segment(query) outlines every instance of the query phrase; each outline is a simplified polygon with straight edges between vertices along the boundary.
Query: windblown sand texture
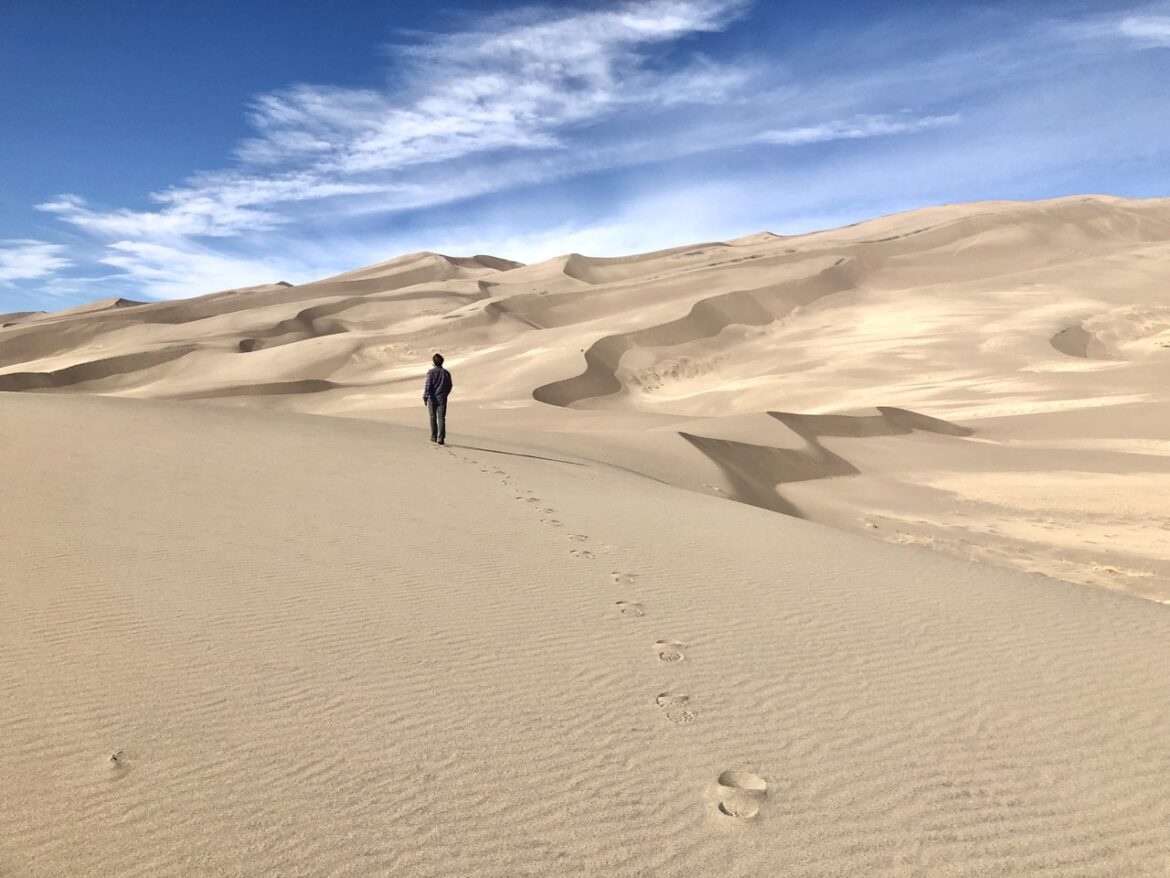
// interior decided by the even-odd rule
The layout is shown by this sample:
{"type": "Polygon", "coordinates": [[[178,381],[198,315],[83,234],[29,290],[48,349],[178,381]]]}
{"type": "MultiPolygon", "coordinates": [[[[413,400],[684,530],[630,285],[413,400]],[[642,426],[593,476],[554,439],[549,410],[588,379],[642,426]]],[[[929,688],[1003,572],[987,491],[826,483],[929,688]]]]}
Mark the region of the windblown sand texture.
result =
{"type": "Polygon", "coordinates": [[[0,317],[0,390],[0,424],[5,460],[0,631],[0,875],[615,875],[1164,876],[1170,872],[1169,609],[1140,596],[1170,601],[1170,349],[1170,202],[1093,198],[938,207],[802,237],[759,236],[620,259],[565,257],[537,265],[421,253],[312,284],[264,286],[171,303],[107,301],[64,312],[0,317]],[[427,443],[420,383],[432,351],[442,349],[455,376],[447,448],[427,443]]]}

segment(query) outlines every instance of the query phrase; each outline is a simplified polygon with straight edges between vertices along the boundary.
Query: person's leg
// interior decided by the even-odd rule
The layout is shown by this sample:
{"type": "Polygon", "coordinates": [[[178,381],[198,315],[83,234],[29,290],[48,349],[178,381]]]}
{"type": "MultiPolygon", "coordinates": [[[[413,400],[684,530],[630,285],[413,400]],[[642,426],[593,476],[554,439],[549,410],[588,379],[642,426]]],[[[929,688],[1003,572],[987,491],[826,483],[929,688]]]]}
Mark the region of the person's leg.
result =
{"type": "Polygon", "coordinates": [[[427,404],[430,424],[431,442],[437,441],[438,434],[437,413],[437,405],[434,399],[430,399],[427,404]]]}
{"type": "Polygon", "coordinates": [[[437,427],[437,441],[441,444],[445,444],[445,418],[447,407],[446,399],[438,402],[435,409],[436,413],[437,427]]]}

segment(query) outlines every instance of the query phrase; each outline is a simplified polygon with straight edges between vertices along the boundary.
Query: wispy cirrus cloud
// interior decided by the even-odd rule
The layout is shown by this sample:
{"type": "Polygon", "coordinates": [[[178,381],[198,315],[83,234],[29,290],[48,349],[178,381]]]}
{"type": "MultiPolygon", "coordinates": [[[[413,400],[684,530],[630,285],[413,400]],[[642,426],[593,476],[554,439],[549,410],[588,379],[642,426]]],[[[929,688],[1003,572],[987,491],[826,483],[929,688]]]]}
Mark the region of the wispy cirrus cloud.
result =
{"type": "Polygon", "coordinates": [[[1116,25],[1116,30],[1118,34],[1149,46],[1170,47],[1170,15],[1136,15],[1123,17],[1116,25]]]}
{"type": "Polygon", "coordinates": [[[200,293],[274,282],[288,276],[302,275],[306,266],[283,255],[269,259],[226,255],[188,241],[177,244],[149,241],[121,241],[110,244],[101,262],[118,270],[146,285],[153,295],[162,299],[189,295],[192,279],[197,279],[200,293]]]}
{"type": "Polygon", "coordinates": [[[395,47],[394,54],[408,69],[404,93],[353,90],[304,85],[256,99],[249,118],[261,135],[244,142],[236,153],[245,161],[263,165],[310,157],[319,171],[346,174],[396,170],[500,150],[546,150],[566,145],[559,134],[566,126],[601,118],[627,107],[715,103],[743,81],[742,70],[697,59],[679,70],[652,70],[647,64],[646,49],[691,35],[723,29],[747,8],[742,0],[654,0],[610,10],[583,12],[498,29],[440,36],[418,45],[395,47]]]}
{"type": "Polygon", "coordinates": [[[1107,40],[1126,43],[1137,48],[1149,48],[1170,47],[1170,8],[1165,3],[1149,7],[1104,15],[1098,15],[1072,20],[1063,20],[1056,22],[1056,31],[1077,40],[1107,40]]]}
{"type": "Polygon", "coordinates": [[[860,139],[910,133],[956,124],[960,118],[959,113],[937,116],[909,117],[902,115],[860,115],[847,120],[835,120],[815,125],[765,131],[756,136],[757,142],[780,145],[799,145],[840,140],[860,139]]]}
{"type": "Polygon", "coordinates": [[[354,196],[380,196],[385,211],[426,206],[428,191],[443,199],[442,188],[413,183],[410,170],[503,151],[557,151],[566,146],[558,133],[567,126],[597,120],[627,107],[717,102],[744,79],[741,71],[699,59],[670,73],[650,70],[643,50],[649,46],[724,27],[745,11],[744,0],[654,0],[603,11],[581,12],[492,30],[432,37],[419,45],[398,47],[395,52],[405,70],[406,88],[380,91],[304,84],[255,98],[248,117],[259,135],[244,141],[236,151],[240,169],[199,174],[184,184],[151,195],[159,210],[94,209],[77,196],[63,196],[38,207],[92,233],[110,237],[148,235],[153,237],[224,236],[273,228],[287,221],[286,208],[304,202],[336,201],[354,196]]]}
{"type": "Polygon", "coordinates": [[[403,35],[407,43],[388,47],[392,73],[379,89],[300,84],[259,95],[245,108],[253,134],[238,144],[222,169],[199,173],[151,195],[146,210],[93,204],[77,195],[62,195],[39,207],[87,234],[94,262],[113,269],[130,295],[179,296],[282,278],[298,282],[382,259],[403,247],[459,244],[525,257],[595,244],[615,252],[678,243],[668,233],[713,237],[781,223],[788,217],[856,217],[856,210],[904,209],[926,200],[1008,196],[986,182],[1037,177],[1045,168],[1074,166],[1088,155],[1113,165],[1159,141],[1158,102],[1132,78],[1154,75],[1158,53],[1133,52],[1131,47],[1160,45],[1167,19],[1156,5],[1055,23],[1015,9],[984,20],[977,9],[962,20],[873,18],[865,25],[787,43],[783,51],[752,54],[738,38],[725,41],[717,59],[695,52],[696,41],[769,12],[759,0],[630,0],[603,6],[561,6],[498,13],[455,33],[403,35]],[[671,223],[649,221],[634,201],[657,203],[653,187],[673,190],[671,223]],[[745,210],[731,213],[700,202],[711,192],[734,201],[738,185],[745,210]],[[1092,107],[1110,106],[1105,125],[1085,124],[1092,107]],[[812,150],[797,147],[840,141],[839,149],[812,150]],[[611,196],[603,206],[585,175],[611,196]]]}
{"type": "Polygon", "coordinates": [[[231,267],[247,263],[249,283],[267,261],[230,255],[231,239],[253,239],[309,216],[324,221],[416,210],[580,170],[583,163],[573,152],[575,126],[594,124],[635,108],[659,112],[678,106],[718,103],[744,84],[750,73],[741,65],[723,65],[696,56],[662,69],[651,62],[651,51],[689,36],[721,30],[747,12],[746,0],[648,0],[598,10],[532,11],[501,17],[466,32],[425,36],[413,44],[391,47],[397,66],[394,85],[378,90],[303,84],[255,97],[247,115],[256,133],[237,147],[234,169],[196,174],[182,184],[150,195],[157,208],[140,210],[94,206],[78,195],[62,195],[37,207],[107,243],[100,262],[117,268],[152,292],[177,291],[163,279],[178,261],[194,272],[181,286],[184,293],[223,281],[231,267]],[[219,239],[228,250],[213,260],[204,239],[219,239]],[[501,173],[480,173],[484,164],[503,166],[501,173]],[[527,155],[536,160],[522,169],[514,158],[527,155]]]}
{"type": "Polygon", "coordinates": [[[63,245],[29,239],[0,239],[0,285],[10,285],[15,281],[47,278],[70,266],[72,261],[64,255],[67,248],[63,245]]]}

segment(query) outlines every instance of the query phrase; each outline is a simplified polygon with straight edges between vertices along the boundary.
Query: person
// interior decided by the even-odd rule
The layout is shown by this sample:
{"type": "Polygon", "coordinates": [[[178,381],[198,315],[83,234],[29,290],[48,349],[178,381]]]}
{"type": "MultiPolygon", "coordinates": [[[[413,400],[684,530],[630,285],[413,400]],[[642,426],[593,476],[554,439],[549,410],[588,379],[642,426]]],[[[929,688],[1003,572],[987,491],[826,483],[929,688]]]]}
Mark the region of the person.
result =
{"type": "Polygon", "coordinates": [[[424,385],[423,401],[428,407],[430,421],[431,441],[445,446],[445,419],[448,396],[452,390],[453,384],[450,372],[443,367],[444,357],[436,352],[432,359],[434,366],[427,373],[424,385]]]}

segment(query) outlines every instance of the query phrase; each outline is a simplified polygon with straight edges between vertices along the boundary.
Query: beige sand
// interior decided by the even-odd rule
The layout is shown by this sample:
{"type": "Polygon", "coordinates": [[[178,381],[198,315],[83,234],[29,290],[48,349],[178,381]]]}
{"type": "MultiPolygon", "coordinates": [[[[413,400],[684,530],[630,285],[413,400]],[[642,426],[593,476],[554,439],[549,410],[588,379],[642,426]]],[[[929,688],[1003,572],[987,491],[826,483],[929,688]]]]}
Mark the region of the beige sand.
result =
{"type": "Polygon", "coordinates": [[[1164,742],[1170,707],[1170,611],[1145,601],[868,540],[516,443],[480,442],[432,448],[414,430],[365,422],[147,401],[9,394],[0,398],[0,437],[7,451],[5,549],[0,598],[0,691],[5,705],[0,753],[0,874],[24,876],[353,875],[1164,875],[1168,864],[1170,758],[1164,742]]]}
{"type": "Polygon", "coordinates": [[[570,255],[529,267],[493,257],[453,258],[423,252],[298,288],[276,284],[182,301],[145,304],[111,299],[56,314],[14,315],[0,333],[0,388],[194,400],[419,424],[419,377],[434,349],[446,352],[459,386],[451,411],[456,432],[511,438],[616,464],[679,486],[732,498],[895,542],[915,542],[958,555],[1170,601],[1170,543],[1156,510],[1170,508],[1170,199],[1135,201],[1099,196],[1030,203],[981,203],[920,210],[823,233],[787,238],[769,234],[612,260],[570,255]],[[915,414],[963,428],[916,429],[915,414]],[[857,422],[809,420],[827,414],[856,416],[857,422]],[[881,410],[909,411],[896,425],[881,410]]]}
{"type": "Polygon", "coordinates": [[[1170,869],[1170,758],[1162,741],[1170,710],[1170,609],[1053,577],[1170,600],[1170,547],[1161,521],[1170,495],[1168,414],[1170,202],[1082,198],[1034,204],[976,204],[921,211],[797,239],[766,235],[624,259],[563,258],[539,265],[418,254],[314,284],[269,286],[162,304],[106,302],[65,314],[21,315],[0,331],[0,388],[0,423],[5,462],[0,619],[0,875],[1165,875],[1170,869]],[[420,374],[433,349],[444,350],[456,375],[448,449],[425,442],[420,374]]]}

